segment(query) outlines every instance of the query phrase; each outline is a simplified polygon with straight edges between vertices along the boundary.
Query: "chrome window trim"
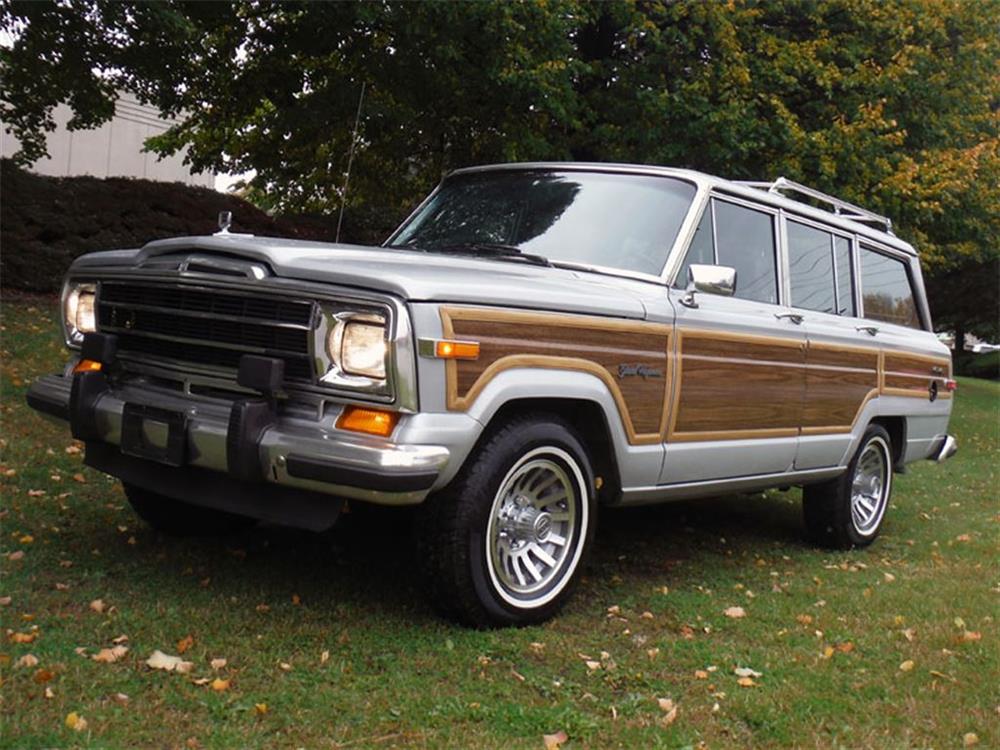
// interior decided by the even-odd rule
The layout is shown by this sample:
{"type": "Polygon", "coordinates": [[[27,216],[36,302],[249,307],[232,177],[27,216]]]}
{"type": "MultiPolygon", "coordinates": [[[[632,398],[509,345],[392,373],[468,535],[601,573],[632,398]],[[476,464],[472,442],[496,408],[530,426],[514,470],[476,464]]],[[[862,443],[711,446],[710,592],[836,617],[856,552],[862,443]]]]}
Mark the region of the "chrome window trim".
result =
{"type": "MultiPolygon", "coordinates": [[[[302,394],[338,402],[381,403],[407,413],[417,412],[416,364],[408,310],[403,302],[390,295],[344,288],[329,284],[273,276],[260,280],[222,278],[152,269],[95,266],[87,268],[85,274],[74,273],[66,277],[66,283],[98,280],[98,304],[100,300],[100,283],[117,281],[171,285],[219,293],[264,295],[289,300],[295,299],[314,304],[324,301],[345,305],[379,306],[385,309],[388,322],[390,350],[387,371],[388,396],[377,397],[354,390],[325,386],[317,382],[288,384],[285,390],[291,395],[302,394]]],[[[120,357],[128,361],[144,364],[155,374],[157,370],[182,376],[193,375],[221,379],[220,369],[189,363],[172,365],[122,353],[120,357]]],[[[314,337],[310,337],[310,357],[314,358],[314,337]]]]}

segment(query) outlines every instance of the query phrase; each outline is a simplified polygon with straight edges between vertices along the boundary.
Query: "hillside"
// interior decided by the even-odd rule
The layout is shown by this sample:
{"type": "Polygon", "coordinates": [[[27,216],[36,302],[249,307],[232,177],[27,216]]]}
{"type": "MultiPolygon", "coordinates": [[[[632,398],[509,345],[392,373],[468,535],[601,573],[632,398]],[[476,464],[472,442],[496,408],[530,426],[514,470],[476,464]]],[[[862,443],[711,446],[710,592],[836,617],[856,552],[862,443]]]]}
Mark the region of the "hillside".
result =
{"type": "MultiPolygon", "coordinates": [[[[232,231],[262,235],[333,241],[337,217],[272,217],[242,199],[205,188],[135,179],[82,177],[59,178],[36,175],[17,168],[5,159],[0,165],[0,282],[4,287],[39,292],[58,292],[62,277],[72,260],[82,254],[99,250],[138,247],[151,240],[176,236],[205,234],[217,231],[218,212],[226,210],[233,212],[232,231]]],[[[353,231],[346,217],[342,240],[373,243],[381,239],[379,231],[353,231]]]]}

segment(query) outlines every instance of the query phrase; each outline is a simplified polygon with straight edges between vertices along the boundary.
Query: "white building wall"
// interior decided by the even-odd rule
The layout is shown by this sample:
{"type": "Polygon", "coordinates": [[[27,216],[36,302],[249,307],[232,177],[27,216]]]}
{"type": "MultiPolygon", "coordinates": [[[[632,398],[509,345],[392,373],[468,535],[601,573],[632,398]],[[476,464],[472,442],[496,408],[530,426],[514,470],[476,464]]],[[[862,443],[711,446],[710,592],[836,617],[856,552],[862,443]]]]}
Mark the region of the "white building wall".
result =
{"type": "MultiPolygon", "coordinates": [[[[98,177],[131,177],[209,187],[214,187],[215,175],[209,172],[192,174],[188,167],[183,164],[184,151],[160,160],[156,154],[141,151],[146,138],[167,131],[173,121],[161,118],[156,108],[141,104],[131,95],[122,93],[116,104],[115,115],[111,121],[96,129],[69,131],[66,126],[73,113],[67,105],[59,105],[52,114],[57,127],[47,135],[48,158],[44,158],[29,166],[30,170],[39,174],[54,176],[92,175],[98,177]]],[[[11,157],[19,148],[18,141],[4,128],[0,148],[5,159],[11,157]]]]}

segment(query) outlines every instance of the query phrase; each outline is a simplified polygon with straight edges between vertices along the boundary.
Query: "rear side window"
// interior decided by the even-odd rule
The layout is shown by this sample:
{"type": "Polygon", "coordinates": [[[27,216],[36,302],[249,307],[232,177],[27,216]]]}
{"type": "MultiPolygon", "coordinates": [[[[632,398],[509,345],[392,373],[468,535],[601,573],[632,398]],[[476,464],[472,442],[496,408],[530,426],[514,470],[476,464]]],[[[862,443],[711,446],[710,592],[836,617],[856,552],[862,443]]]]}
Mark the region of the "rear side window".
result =
{"type": "Polygon", "coordinates": [[[735,297],[774,304],[778,302],[774,223],[772,214],[743,207],[713,198],[703,215],[675,281],[675,285],[682,288],[686,285],[689,265],[702,263],[728,266],[736,269],[736,284],[735,297]]]}
{"type": "Polygon", "coordinates": [[[865,318],[896,324],[913,328],[921,328],[908,272],[904,262],[878,252],[862,245],[860,252],[861,270],[861,284],[865,318]]]}
{"type": "Polygon", "coordinates": [[[788,250],[791,293],[791,306],[799,308],[833,314],[837,314],[836,290],[833,251],[833,234],[792,221],[787,221],[788,250]]]}

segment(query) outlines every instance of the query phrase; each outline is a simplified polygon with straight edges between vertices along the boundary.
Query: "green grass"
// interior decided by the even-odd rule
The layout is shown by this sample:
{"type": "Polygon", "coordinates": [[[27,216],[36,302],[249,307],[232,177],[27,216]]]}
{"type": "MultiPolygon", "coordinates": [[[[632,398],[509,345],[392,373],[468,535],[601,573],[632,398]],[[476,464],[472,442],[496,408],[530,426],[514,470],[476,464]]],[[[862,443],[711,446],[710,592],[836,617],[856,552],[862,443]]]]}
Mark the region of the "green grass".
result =
{"type": "Polygon", "coordinates": [[[53,299],[16,297],[3,304],[0,596],[12,597],[2,608],[0,743],[3,747],[542,747],[542,734],[566,730],[572,747],[961,747],[965,733],[976,733],[980,747],[998,747],[998,466],[1000,385],[962,379],[952,421],[961,452],[946,465],[920,464],[898,478],[884,534],[871,549],[838,554],[803,545],[798,491],[718,499],[603,514],[595,551],[582,585],[563,615],[543,627],[487,632],[468,631],[439,620],[425,602],[405,534],[348,516],[326,535],[264,527],[231,539],[172,540],[139,524],[115,482],[84,467],[66,428],[46,422],[23,404],[29,381],[63,364],[53,299]],[[197,665],[189,676],[152,671],[143,663],[156,648],[172,654],[187,635],[195,641],[184,655],[197,665]],[[127,634],[129,653],[118,663],[101,664],[75,652],[81,646],[91,654],[127,634]],[[193,680],[213,676],[211,658],[229,660],[219,673],[231,686],[220,693],[193,680]],[[656,698],[671,697],[680,708],[675,723],[662,727],[656,698]],[[732,670],[741,665],[763,672],[755,687],[740,687],[732,670]],[[70,711],[87,720],[85,732],[65,727],[70,711]],[[8,632],[37,633],[33,643],[12,643],[8,632]],[[737,604],[747,611],[744,619],[728,619],[722,611],[737,604]],[[589,671],[581,654],[599,660],[607,652],[602,669],[589,671]],[[36,667],[14,666],[27,653],[39,659],[36,667]],[[103,614],[88,608],[95,598],[107,603],[103,614]],[[130,696],[126,706],[112,699],[118,692],[130,696]],[[694,675],[714,665],[706,680],[694,675]]]}

